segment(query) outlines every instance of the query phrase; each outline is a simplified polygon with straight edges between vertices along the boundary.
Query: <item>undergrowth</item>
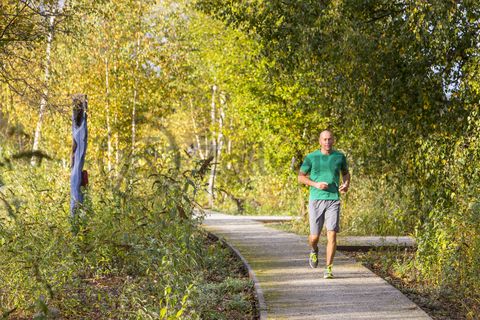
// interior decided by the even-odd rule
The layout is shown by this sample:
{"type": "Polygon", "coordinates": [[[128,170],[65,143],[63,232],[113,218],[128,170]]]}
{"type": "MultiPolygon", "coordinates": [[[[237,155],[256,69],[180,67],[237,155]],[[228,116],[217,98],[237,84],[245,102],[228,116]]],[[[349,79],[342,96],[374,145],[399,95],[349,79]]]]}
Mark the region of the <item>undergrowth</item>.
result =
{"type": "Polygon", "coordinates": [[[69,170],[57,164],[51,164],[47,167],[32,168],[28,165],[17,164],[4,171],[1,194],[3,206],[0,212],[0,284],[0,319],[222,319],[233,315],[237,319],[251,319],[255,317],[251,283],[242,276],[228,250],[217,243],[211,242],[199,227],[202,215],[193,215],[195,204],[193,196],[196,191],[195,171],[185,172],[182,180],[169,173],[158,173],[145,177],[133,176],[117,181],[91,176],[92,183],[86,190],[85,203],[78,217],[71,220],[69,210],[69,170]]]}

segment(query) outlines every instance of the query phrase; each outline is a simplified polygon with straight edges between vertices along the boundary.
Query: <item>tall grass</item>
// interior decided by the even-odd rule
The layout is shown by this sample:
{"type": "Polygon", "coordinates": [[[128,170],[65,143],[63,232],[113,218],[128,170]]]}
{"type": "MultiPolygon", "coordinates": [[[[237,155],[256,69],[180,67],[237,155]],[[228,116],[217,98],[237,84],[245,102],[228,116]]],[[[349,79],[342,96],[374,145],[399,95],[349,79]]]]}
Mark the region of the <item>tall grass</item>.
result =
{"type": "Polygon", "coordinates": [[[212,306],[198,303],[204,286],[211,281],[211,274],[225,274],[225,251],[216,244],[206,245],[206,235],[198,228],[201,218],[193,217],[195,178],[191,172],[185,172],[183,180],[166,172],[125,178],[118,188],[109,180],[94,174],[90,177],[91,184],[86,191],[86,198],[81,216],[77,221],[69,221],[69,170],[53,162],[33,168],[26,164],[15,164],[7,171],[3,171],[2,204],[0,211],[0,318],[33,318],[38,319],[55,318],[78,319],[93,318],[152,319],[199,318],[212,306]]]}

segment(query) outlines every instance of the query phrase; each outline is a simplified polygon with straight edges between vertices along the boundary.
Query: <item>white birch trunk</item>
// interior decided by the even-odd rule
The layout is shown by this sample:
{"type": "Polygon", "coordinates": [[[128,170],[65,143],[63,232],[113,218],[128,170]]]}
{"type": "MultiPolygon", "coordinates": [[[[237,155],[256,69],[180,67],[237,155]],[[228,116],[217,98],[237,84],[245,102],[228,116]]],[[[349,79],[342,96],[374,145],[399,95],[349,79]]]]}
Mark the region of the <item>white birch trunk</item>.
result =
{"type": "MultiPolygon", "coordinates": [[[[131,130],[131,135],[132,135],[131,139],[131,143],[132,147],[131,146],[132,159],[132,163],[135,161],[133,160],[135,153],[136,133],[136,109],[137,91],[137,87],[135,83],[135,85],[133,95],[132,117],[131,130]]],[[[136,79],[135,82],[136,84],[136,79]]]]}
{"type": "MultiPolygon", "coordinates": [[[[118,132],[115,132],[114,136],[115,148],[115,169],[116,175],[117,177],[120,171],[119,168],[120,163],[120,159],[119,142],[118,132]]],[[[114,112],[114,125],[116,128],[117,122],[117,112],[114,112]]]]}
{"type": "MultiPolygon", "coordinates": [[[[115,159],[114,168],[115,176],[118,177],[120,165],[120,158],[119,143],[118,130],[115,130],[113,134],[113,143],[115,150],[115,159]]],[[[117,110],[113,110],[113,128],[118,128],[117,124],[118,120],[117,110]]],[[[118,92],[118,78],[115,78],[112,84],[113,86],[113,93],[118,92]]],[[[118,74],[117,70],[118,70],[117,60],[115,58],[113,61],[113,74],[116,75],[118,74]]],[[[117,101],[115,100],[114,100],[115,94],[111,99],[115,101],[115,106],[117,101]]]]}
{"type": "Polygon", "coordinates": [[[131,152],[131,162],[133,166],[135,159],[135,154],[136,150],[135,146],[136,142],[136,108],[138,92],[138,79],[139,61],[139,57],[140,41],[139,30],[137,33],[136,45],[135,62],[134,86],[133,98],[132,113],[132,125],[131,123],[132,131],[132,138],[131,143],[132,147],[131,152]]]}
{"type": "MultiPolygon", "coordinates": [[[[47,43],[46,48],[44,64],[44,85],[41,96],[40,101],[39,111],[38,118],[34,135],[34,139],[32,149],[33,152],[38,151],[41,137],[41,132],[45,110],[47,105],[49,90],[49,84],[48,86],[50,76],[51,56],[51,48],[53,40],[54,34],[54,27],[55,15],[51,14],[49,18],[48,27],[47,43]]],[[[31,160],[31,165],[34,166],[37,164],[37,160],[35,156],[31,160]]]]}
{"type": "MultiPolygon", "coordinates": [[[[232,152],[232,149],[233,145],[232,141],[229,137],[227,145],[227,153],[229,156],[232,152]]],[[[233,121],[230,119],[229,127],[229,131],[232,132],[233,128],[233,121]]],[[[232,166],[232,162],[230,160],[227,165],[227,169],[230,170],[231,170],[232,166]]]]}
{"type": "MultiPolygon", "coordinates": [[[[113,135],[113,139],[115,150],[115,163],[114,168],[115,176],[118,177],[120,165],[120,158],[119,143],[118,130],[116,130],[113,135]]],[[[113,127],[117,129],[117,119],[118,117],[116,109],[113,113],[113,127]]],[[[114,92],[118,92],[118,80],[116,77],[113,82],[113,86],[114,92]]],[[[113,69],[113,74],[116,75],[118,74],[117,71],[118,68],[116,59],[114,59],[113,69]]]]}
{"type": "Polygon", "coordinates": [[[107,163],[108,173],[110,174],[112,167],[111,159],[112,151],[111,131],[110,118],[110,101],[109,78],[109,61],[107,56],[105,59],[105,84],[106,106],[106,112],[107,134],[107,163]]]}
{"type": "Polygon", "coordinates": [[[211,167],[209,181],[208,185],[209,203],[210,208],[213,208],[214,200],[214,186],[216,173],[217,151],[218,153],[217,144],[217,140],[215,127],[216,123],[216,105],[215,101],[216,97],[217,86],[214,84],[212,87],[211,113],[211,118],[212,130],[211,137],[212,135],[211,144],[211,149],[213,153],[213,163],[211,167]]]}
{"type": "MultiPolygon", "coordinates": [[[[219,111],[218,126],[219,126],[217,138],[217,150],[218,148],[217,155],[217,163],[220,161],[221,156],[224,144],[224,136],[223,131],[225,116],[224,110],[225,110],[227,99],[226,101],[226,96],[224,92],[223,91],[220,95],[220,106],[219,111]]],[[[216,166],[218,164],[213,164],[216,166]]]]}
{"type": "Polygon", "coordinates": [[[142,0],[140,0],[138,4],[139,4],[138,19],[138,24],[136,32],[136,37],[135,60],[134,83],[133,101],[132,112],[132,135],[131,148],[132,146],[131,153],[131,161],[132,167],[135,163],[136,143],[136,119],[138,92],[138,80],[139,62],[140,48],[141,40],[140,36],[141,28],[141,20],[143,15],[142,6],[142,0]]]}
{"type": "Polygon", "coordinates": [[[210,148],[208,140],[208,135],[206,134],[204,138],[205,147],[204,156],[205,154],[205,159],[207,159],[210,155],[210,148]]]}
{"type": "Polygon", "coordinates": [[[193,124],[194,134],[197,146],[197,150],[199,151],[200,158],[203,160],[207,158],[205,156],[204,158],[204,154],[201,148],[200,138],[198,134],[197,133],[197,127],[195,118],[193,110],[194,110],[193,105],[192,99],[190,99],[190,106],[192,122],[193,124]]]}
{"type": "MultiPolygon", "coordinates": [[[[44,86],[40,100],[39,114],[35,131],[33,144],[32,151],[38,151],[41,138],[41,131],[46,107],[48,102],[49,90],[49,85],[51,62],[51,49],[54,37],[55,29],[55,18],[57,14],[62,12],[67,0],[57,0],[56,7],[52,7],[48,20],[48,27],[47,42],[45,54],[44,67],[44,86]]],[[[31,165],[35,166],[37,162],[36,158],[32,157],[31,161],[31,165]]],[[[45,6],[44,1],[41,5],[45,6]]]]}

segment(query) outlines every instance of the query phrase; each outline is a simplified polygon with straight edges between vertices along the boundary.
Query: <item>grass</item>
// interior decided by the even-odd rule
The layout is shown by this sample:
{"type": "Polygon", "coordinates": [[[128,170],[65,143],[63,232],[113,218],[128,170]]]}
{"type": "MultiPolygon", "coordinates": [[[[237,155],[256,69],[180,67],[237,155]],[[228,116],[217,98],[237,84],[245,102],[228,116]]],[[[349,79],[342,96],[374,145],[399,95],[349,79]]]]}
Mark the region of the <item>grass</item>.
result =
{"type": "Polygon", "coordinates": [[[198,310],[201,319],[226,319],[252,320],[259,318],[256,304],[257,302],[255,294],[253,282],[248,278],[248,273],[241,261],[231,252],[229,248],[213,237],[207,237],[207,243],[210,252],[215,252],[216,259],[210,265],[209,270],[204,270],[205,274],[205,280],[198,287],[198,294],[195,298],[195,309],[198,310]]]}
{"type": "MultiPolygon", "coordinates": [[[[151,319],[152,313],[148,311],[155,297],[144,295],[145,291],[154,294],[158,280],[148,275],[131,275],[124,273],[91,276],[86,274],[73,284],[65,288],[52,299],[47,302],[44,296],[40,298],[32,310],[13,310],[9,315],[5,313],[0,319],[18,320],[32,319],[118,319],[130,314],[128,318],[143,319],[151,319]],[[137,308],[143,304],[145,309],[137,308]],[[65,313],[65,308],[72,309],[65,313]],[[62,313],[58,306],[62,306],[62,313]],[[133,303],[134,299],[139,304],[133,303]]],[[[226,319],[253,320],[258,318],[253,282],[248,277],[243,265],[232,252],[221,243],[205,236],[203,245],[208,253],[205,264],[197,270],[197,280],[190,294],[188,305],[178,318],[185,319],[226,319]]],[[[167,319],[167,317],[159,315],[157,319],[167,319]]]]}
{"type": "Polygon", "coordinates": [[[199,226],[199,219],[190,216],[193,203],[183,191],[184,182],[162,177],[146,178],[125,189],[115,190],[101,183],[91,185],[86,193],[83,217],[73,223],[76,227],[74,233],[68,217],[68,174],[63,168],[51,168],[56,174],[46,175],[43,168],[12,171],[2,177],[11,186],[3,203],[7,210],[0,210],[0,255],[5,263],[0,263],[0,319],[172,319],[256,319],[255,297],[253,284],[248,278],[240,261],[219,242],[213,241],[199,226]]]}

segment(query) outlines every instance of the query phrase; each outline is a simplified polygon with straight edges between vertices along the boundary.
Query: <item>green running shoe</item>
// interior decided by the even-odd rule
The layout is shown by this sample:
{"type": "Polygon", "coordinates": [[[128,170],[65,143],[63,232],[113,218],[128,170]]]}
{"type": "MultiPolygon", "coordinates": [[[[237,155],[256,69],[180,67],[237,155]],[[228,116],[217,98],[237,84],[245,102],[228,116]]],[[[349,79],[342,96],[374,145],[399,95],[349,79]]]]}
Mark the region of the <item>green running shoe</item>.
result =
{"type": "Polygon", "coordinates": [[[316,251],[312,250],[309,256],[309,264],[311,268],[317,268],[318,264],[318,248],[316,251]]]}
{"type": "Polygon", "coordinates": [[[332,271],[332,269],[333,265],[329,265],[325,268],[324,275],[324,279],[330,279],[334,278],[332,271]]]}

